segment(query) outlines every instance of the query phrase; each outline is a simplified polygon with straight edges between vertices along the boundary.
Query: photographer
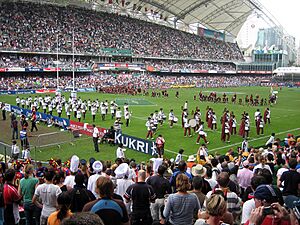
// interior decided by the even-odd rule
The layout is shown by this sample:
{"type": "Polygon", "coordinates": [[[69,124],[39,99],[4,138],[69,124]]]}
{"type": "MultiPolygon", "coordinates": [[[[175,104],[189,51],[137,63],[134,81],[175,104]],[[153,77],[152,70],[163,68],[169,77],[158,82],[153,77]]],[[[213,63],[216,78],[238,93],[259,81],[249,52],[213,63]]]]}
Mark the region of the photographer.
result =
{"type": "Polygon", "coordinates": [[[273,188],[269,185],[260,185],[256,190],[254,194],[255,207],[256,208],[252,210],[249,220],[244,224],[247,225],[289,225],[291,224],[289,214],[287,210],[278,203],[278,197],[275,192],[273,188]]]}

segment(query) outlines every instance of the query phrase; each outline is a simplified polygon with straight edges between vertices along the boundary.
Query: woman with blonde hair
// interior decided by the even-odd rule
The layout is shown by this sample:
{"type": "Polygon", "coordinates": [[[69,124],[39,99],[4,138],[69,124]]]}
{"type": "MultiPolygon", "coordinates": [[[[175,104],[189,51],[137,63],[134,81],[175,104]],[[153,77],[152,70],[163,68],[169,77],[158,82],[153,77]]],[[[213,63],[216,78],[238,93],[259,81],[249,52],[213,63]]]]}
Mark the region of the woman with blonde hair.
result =
{"type": "Polygon", "coordinates": [[[193,225],[193,218],[195,213],[198,212],[201,207],[198,199],[196,195],[187,192],[191,189],[191,185],[189,182],[189,178],[184,174],[179,174],[176,179],[176,187],[177,193],[169,195],[163,213],[163,215],[168,222],[168,224],[181,225],[193,225]]]}
{"type": "Polygon", "coordinates": [[[212,194],[210,198],[207,200],[206,207],[206,213],[208,214],[208,218],[206,220],[202,219],[198,219],[194,225],[226,225],[221,220],[224,215],[227,211],[227,205],[225,199],[219,194],[212,194]]]}

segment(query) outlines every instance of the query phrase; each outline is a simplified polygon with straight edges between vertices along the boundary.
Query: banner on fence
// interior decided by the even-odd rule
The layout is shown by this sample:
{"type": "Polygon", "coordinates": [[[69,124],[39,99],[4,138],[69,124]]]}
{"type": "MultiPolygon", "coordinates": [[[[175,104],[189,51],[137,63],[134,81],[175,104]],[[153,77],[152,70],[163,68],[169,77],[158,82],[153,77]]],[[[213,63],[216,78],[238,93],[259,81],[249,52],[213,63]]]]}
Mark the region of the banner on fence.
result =
{"type": "MultiPolygon", "coordinates": [[[[73,121],[71,119],[70,124],[70,129],[73,130],[77,130],[82,134],[84,134],[92,137],[93,133],[93,129],[94,129],[92,125],[85,123],[73,121]]],[[[99,137],[102,138],[106,132],[106,129],[104,128],[97,127],[97,128],[99,132],[99,137]]]]}
{"type": "MultiPolygon", "coordinates": [[[[61,127],[66,130],[67,129],[70,127],[70,120],[68,119],[55,116],[39,112],[36,112],[37,119],[41,121],[52,123],[52,122],[60,127],[61,127]]],[[[31,117],[32,113],[32,111],[28,109],[26,109],[11,105],[11,110],[12,110],[18,115],[24,115],[29,118],[31,117]]]]}
{"type": "Polygon", "coordinates": [[[115,133],[115,143],[118,144],[123,144],[123,146],[134,150],[140,152],[151,155],[156,155],[156,149],[155,142],[135,137],[120,133],[115,133]]]}
{"type": "Polygon", "coordinates": [[[3,94],[9,94],[13,95],[18,94],[34,94],[36,93],[35,90],[25,90],[19,89],[21,90],[4,90],[0,91],[0,95],[3,94]]]}

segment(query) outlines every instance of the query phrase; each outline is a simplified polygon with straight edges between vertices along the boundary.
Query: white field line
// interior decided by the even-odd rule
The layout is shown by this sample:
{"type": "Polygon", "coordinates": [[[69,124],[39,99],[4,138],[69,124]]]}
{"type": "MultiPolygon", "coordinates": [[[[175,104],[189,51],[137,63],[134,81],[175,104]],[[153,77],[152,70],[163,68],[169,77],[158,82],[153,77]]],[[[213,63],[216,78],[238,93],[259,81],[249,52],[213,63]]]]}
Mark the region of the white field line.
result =
{"type": "MultiPolygon", "coordinates": [[[[243,142],[239,142],[234,144],[229,145],[216,148],[212,149],[207,152],[210,152],[215,151],[221,149],[228,148],[238,145],[239,145],[243,142]]],[[[296,129],[292,129],[280,132],[277,132],[276,135],[278,135],[294,131],[299,130],[300,130],[300,128],[294,128],[296,129]]],[[[247,142],[251,142],[259,140],[264,139],[270,136],[271,135],[267,135],[257,138],[251,139],[247,142]]]]}

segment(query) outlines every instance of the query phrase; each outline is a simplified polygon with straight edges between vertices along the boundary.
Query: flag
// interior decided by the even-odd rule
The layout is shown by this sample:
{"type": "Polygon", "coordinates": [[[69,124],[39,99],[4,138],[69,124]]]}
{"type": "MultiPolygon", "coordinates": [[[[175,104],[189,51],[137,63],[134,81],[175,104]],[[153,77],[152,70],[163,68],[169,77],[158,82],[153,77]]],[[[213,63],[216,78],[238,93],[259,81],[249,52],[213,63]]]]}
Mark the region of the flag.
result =
{"type": "Polygon", "coordinates": [[[271,86],[270,91],[271,95],[273,92],[273,87],[271,86]]]}

